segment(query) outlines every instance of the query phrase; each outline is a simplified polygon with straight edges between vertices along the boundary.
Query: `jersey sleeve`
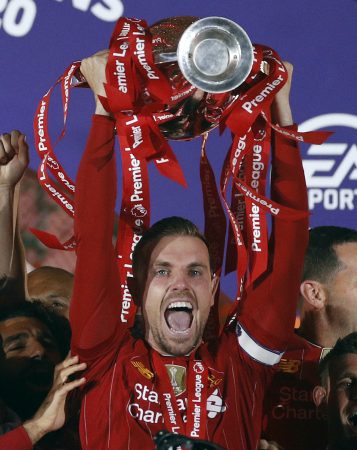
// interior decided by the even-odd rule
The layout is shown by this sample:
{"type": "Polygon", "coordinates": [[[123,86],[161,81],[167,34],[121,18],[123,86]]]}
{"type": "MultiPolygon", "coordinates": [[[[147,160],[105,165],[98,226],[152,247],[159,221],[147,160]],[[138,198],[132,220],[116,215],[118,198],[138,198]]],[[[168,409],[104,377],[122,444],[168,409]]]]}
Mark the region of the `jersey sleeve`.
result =
{"type": "Polygon", "coordinates": [[[306,211],[306,217],[295,221],[282,220],[277,217],[273,217],[271,238],[269,244],[269,267],[267,273],[248,288],[242,303],[237,329],[238,340],[241,347],[253,358],[263,363],[270,365],[278,363],[293,332],[302,269],[305,251],[308,240],[308,214],[307,191],[298,144],[277,133],[274,137],[273,162],[271,184],[271,196],[274,201],[291,208],[306,211]]]}
{"type": "Polygon", "coordinates": [[[21,426],[0,436],[0,449],[23,450],[32,450],[33,446],[31,441],[25,429],[21,426]]]}
{"type": "Polygon", "coordinates": [[[109,351],[112,345],[118,346],[117,334],[121,331],[118,315],[119,305],[118,293],[120,288],[115,252],[112,243],[112,239],[115,213],[116,187],[116,166],[114,150],[114,122],[108,117],[97,115],[93,117],[92,126],[84,153],[78,171],[75,198],[75,214],[74,227],[77,246],[77,258],[74,281],[74,287],[70,312],[70,319],[72,330],[72,353],[79,355],[82,361],[94,358],[109,351]]]}

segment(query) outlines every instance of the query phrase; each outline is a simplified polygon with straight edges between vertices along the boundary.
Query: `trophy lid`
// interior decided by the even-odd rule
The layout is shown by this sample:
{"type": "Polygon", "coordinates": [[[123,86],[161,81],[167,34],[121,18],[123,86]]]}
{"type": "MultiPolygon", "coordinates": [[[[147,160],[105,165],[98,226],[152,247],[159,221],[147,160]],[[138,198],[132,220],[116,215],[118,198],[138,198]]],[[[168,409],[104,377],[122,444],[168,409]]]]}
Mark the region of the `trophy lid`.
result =
{"type": "Polygon", "coordinates": [[[218,93],[230,92],[243,83],[251,71],[253,63],[253,47],[247,34],[237,23],[222,17],[208,17],[194,22],[183,33],[177,46],[177,58],[180,69],[186,79],[192,84],[205,92],[218,93]]]}

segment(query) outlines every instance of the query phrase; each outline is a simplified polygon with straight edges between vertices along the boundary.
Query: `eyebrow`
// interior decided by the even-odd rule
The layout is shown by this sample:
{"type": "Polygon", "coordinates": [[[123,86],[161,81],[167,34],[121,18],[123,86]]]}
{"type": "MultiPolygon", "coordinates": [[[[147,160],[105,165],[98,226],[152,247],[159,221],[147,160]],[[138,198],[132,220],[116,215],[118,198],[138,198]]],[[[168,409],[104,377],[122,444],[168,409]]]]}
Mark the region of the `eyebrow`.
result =
{"type": "Polygon", "coordinates": [[[357,373],[349,372],[344,372],[336,378],[339,380],[345,378],[357,378],[357,373]]]}
{"type": "Polygon", "coordinates": [[[190,264],[186,267],[191,268],[204,268],[208,269],[208,266],[206,264],[198,262],[194,262],[190,264]]]}
{"type": "MultiPolygon", "coordinates": [[[[166,261],[162,261],[158,260],[153,263],[152,267],[165,267],[169,268],[172,267],[172,264],[166,261]]],[[[190,269],[193,268],[204,268],[208,270],[209,269],[207,265],[203,263],[199,262],[192,262],[186,267],[190,269]]]]}
{"type": "Polygon", "coordinates": [[[166,261],[162,261],[158,260],[153,263],[152,267],[159,267],[157,266],[164,267],[171,267],[172,265],[172,264],[166,261]]]}
{"type": "Polygon", "coordinates": [[[28,339],[29,336],[28,333],[19,333],[8,337],[4,339],[3,343],[3,347],[5,347],[13,343],[22,339],[28,339]]]}

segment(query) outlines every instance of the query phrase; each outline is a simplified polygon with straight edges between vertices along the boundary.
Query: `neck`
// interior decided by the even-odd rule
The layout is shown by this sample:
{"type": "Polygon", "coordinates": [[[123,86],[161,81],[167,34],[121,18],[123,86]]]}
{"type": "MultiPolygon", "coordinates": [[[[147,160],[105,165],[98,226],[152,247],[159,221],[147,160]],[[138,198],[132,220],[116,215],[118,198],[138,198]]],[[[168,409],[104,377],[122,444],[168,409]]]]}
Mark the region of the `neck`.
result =
{"type": "Polygon", "coordinates": [[[301,321],[301,325],[298,331],[299,335],[311,342],[322,347],[333,347],[337,340],[340,335],[330,322],[326,316],[327,315],[320,313],[322,312],[317,313],[314,311],[308,311],[302,316],[301,321]]]}
{"type": "Polygon", "coordinates": [[[298,334],[309,341],[325,348],[333,347],[338,339],[352,332],[357,331],[354,315],[352,314],[345,314],[342,308],[336,308],[328,306],[322,310],[306,310],[302,312],[301,325],[298,331],[298,334]]]}

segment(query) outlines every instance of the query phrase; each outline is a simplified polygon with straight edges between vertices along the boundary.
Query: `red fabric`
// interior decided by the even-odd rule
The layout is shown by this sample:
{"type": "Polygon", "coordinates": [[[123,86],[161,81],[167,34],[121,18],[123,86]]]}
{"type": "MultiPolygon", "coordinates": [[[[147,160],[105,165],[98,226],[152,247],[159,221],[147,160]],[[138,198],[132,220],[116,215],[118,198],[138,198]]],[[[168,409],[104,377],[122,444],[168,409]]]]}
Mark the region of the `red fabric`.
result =
{"type": "MultiPolygon", "coordinates": [[[[77,178],[75,232],[78,245],[74,292],[70,313],[73,332],[72,354],[79,354],[81,361],[88,362],[86,394],[82,405],[80,430],[83,449],[108,449],[154,449],[153,436],[163,428],[162,413],[158,402],[149,346],[142,340],[135,340],[119,322],[118,275],[111,239],[113,226],[116,178],[113,151],[113,122],[103,117],[95,116],[86,149],[77,178]]],[[[272,375],[272,368],[253,360],[239,346],[234,331],[226,331],[220,338],[207,345],[202,345],[197,352],[208,368],[210,381],[207,408],[207,439],[221,445],[228,450],[255,450],[260,434],[263,396],[272,375]]],[[[307,236],[306,220],[294,223],[281,221],[273,228],[278,237],[272,245],[275,256],[272,275],[249,290],[239,319],[249,335],[269,349],[283,350],[294,324],[295,301],[285,301],[297,297],[297,289],[307,236]]],[[[285,141],[276,151],[276,162],[273,197],[288,206],[304,208],[306,204],[303,175],[298,151],[285,141]]],[[[184,372],[187,365],[186,357],[164,357],[166,364],[176,364],[184,372]]],[[[178,392],[177,400],[181,411],[185,415],[187,391],[178,392]]]]}
{"type": "Polygon", "coordinates": [[[325,450],[327,446],[327,420],[323,413],[317,409],[313,401],[312,395],[314,387],[320,383],[318,375],[318,367],[320,359],[324,356],[325,349],[313,344],[302,338],[296,336],[281,361],[271,387],[269,389],[265,404],[264,435],[270,440],[274,440],[284,448],[291,450],[311,449],[316,450],[325,450]]]}
{"type": "Polygon", "coordinates": [[[31,441],[25,429],[21,426],[0,436],[0,449],[7,450],[32,450],[33,446],[31,441]]]}
{"type": "MultiPolygon", "coordinates": [[[[255,336],[259,336],[261,344],[269,348],[282,351],[286,349],[286,344],[292,336],[296,313],[295,308],[298,297],[303,261],[308,239],[308,218],[292,222],[279,219],[273,219],[273,229],[269,244],[269,269],[260,279],[248,288],[243,300],[240,323],[255,336]]],[[[295,143],[276,133],[274,137],[274,150],[271,186],[271,198],[280,204],[304,211],[308,210],[305,180],[298,147],[295,143]]]]}

